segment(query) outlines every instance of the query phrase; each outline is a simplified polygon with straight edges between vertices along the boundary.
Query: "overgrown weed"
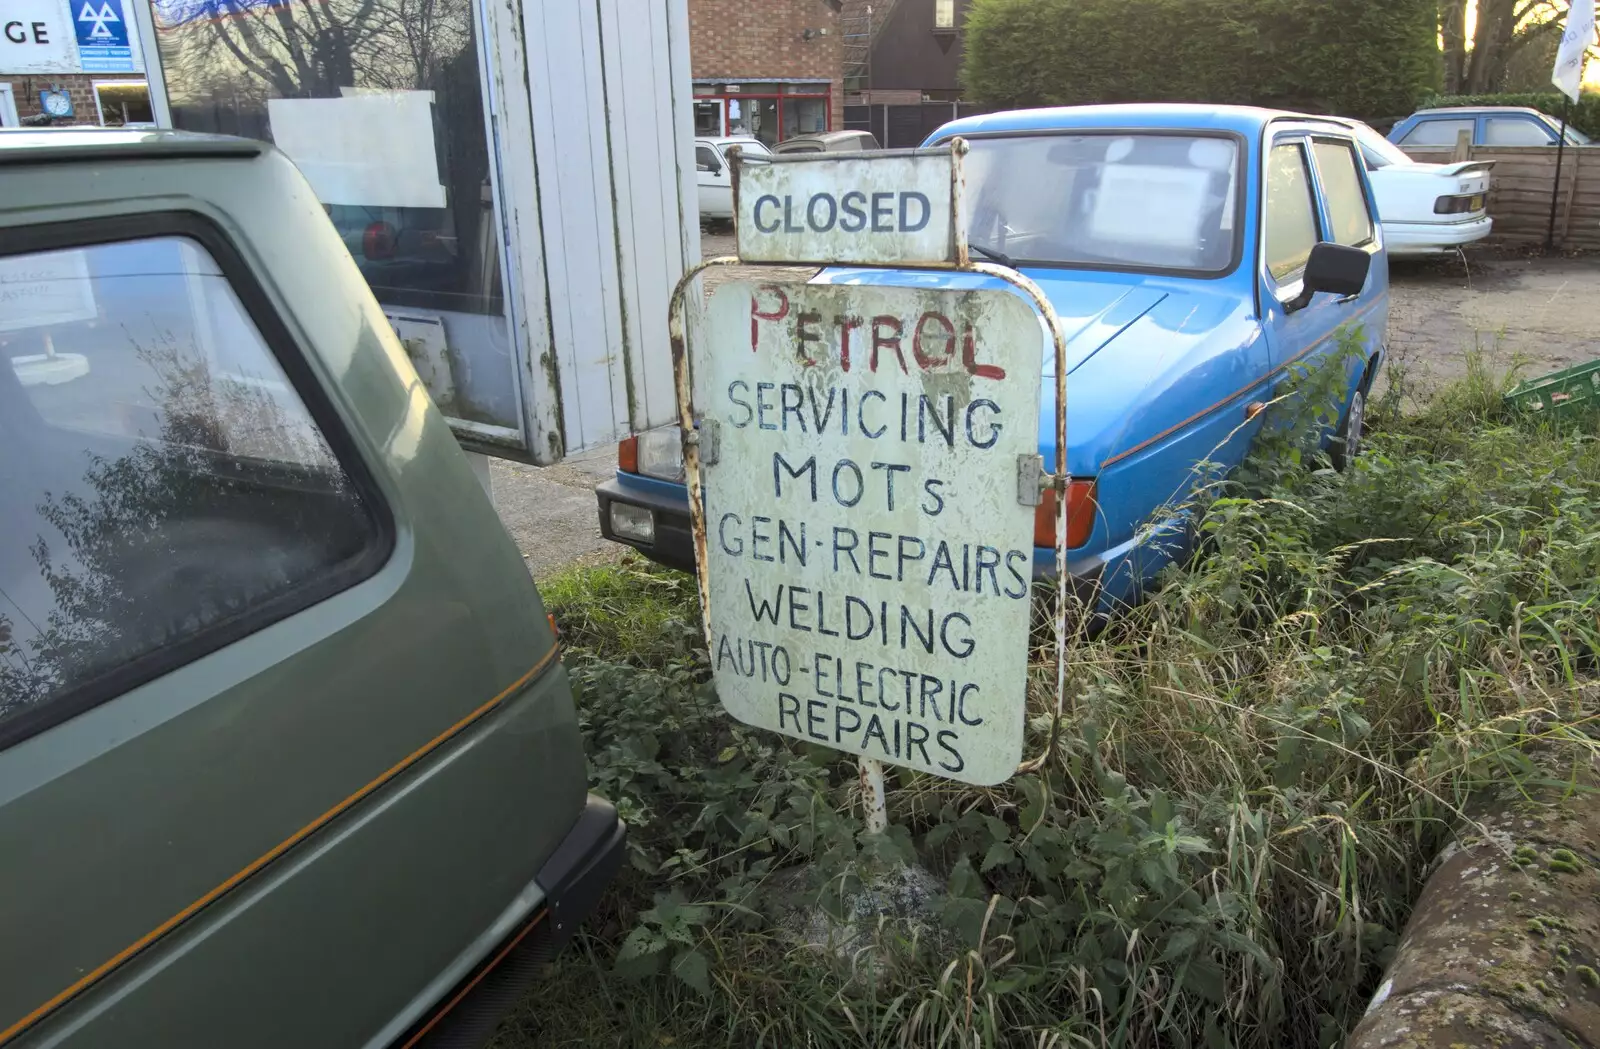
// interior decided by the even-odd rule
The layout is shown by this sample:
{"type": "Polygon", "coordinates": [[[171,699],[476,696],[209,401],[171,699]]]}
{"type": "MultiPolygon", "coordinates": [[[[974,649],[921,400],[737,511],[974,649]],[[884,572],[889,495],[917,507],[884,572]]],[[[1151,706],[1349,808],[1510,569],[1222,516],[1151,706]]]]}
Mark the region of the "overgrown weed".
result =
{"type": "MultiPolygon", "coordinates": [[[[892,770],[890,834],[863,834],[853,765],[839,754],[742,728],[723,715],[708,684],[692,579],[633,563],[572,574],[545,587],[565,634],[596,789],[618,803],[630,825],[630,863],[600,913],[501,1037],[500,1045],[957,1046],[1336,1046],[1360,1017],[1437,852],[1460,827],[1473,790],[1538,776],[1528,752],[1585,762],[1595,753],[1595,665],[1600,653],[1600,445],[1594,419],[1541,430],[1504,416],[1498,400],[1508,377],[1481,360],[1469,377],[1387,424],[1344,475],[1320,465],[1303,415],[1267,435],[1241,475],[1213,486],[1194,513],[1201,539],[1196,557],[1167,571],[1148,600],[1072,647],[1066,672],[1070,701],[1056,751],[1038,772],[988,791],[892,770]],[[947,884],[927,915],[868,921],[846,946],[807,943],[790,918],[797,907],[846,914],[864,871],[897,859],[923,864],[947,884]]],[[[1054,666],[1040,666],[1029,725],[1030,747],[1050,737],[1054,666]]]]}

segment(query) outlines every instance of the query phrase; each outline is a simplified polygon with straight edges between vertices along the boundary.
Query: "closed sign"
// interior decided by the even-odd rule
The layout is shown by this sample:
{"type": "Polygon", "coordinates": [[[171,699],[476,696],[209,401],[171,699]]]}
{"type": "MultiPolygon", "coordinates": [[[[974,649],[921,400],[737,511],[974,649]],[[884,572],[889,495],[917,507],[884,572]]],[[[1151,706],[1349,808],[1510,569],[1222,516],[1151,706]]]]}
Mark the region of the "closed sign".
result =
{"type": "MultiPolygon", "coordinates": [[[[1021,758],[1027,674],[1034,507],[1019,500],[1018,457],[1037,455],[1043,326],[1021,298],[1006,292],[733,282],[718,289],[708,305],[707,349],[695,357],[695,404],[717,447],[703,470],[711,655],[717,692],[730,713],[743,722],[859,755],[975,784],[991,785],[1009,778],[1021,758]]],[[[885,222],[900,221],[901,196],[884,203],[885,222]]],[[[926,221],[948,221],[949,200],[926,221]]]]}
{"type": "Polygon", "coordinates": [[[747,262],[940,265],[956,260],[958,227],[953,206],[954,159],[950,149],[813,156],[741,158],[737,168],[735,215],[739,256],[747,262]]]}

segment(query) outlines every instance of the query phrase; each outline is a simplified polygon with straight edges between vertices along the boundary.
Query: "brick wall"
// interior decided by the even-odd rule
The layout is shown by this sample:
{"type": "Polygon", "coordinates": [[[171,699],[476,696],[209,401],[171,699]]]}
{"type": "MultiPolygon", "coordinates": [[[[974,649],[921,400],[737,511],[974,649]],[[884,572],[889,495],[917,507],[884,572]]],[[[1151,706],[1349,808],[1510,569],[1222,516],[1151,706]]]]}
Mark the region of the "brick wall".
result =
{"type": "Polygon", "coordinates": [[[831,83],[832,127],[843,127],[842,52],[838,4],[827,0],[689,0],[691,75],[697,79],[722,77],[754,79],[790,77],[828,79],[831,83]],[[816,34],[809,40],[802,38],[805,29],[826,30],[827,36],[816,34]]]}
{"type": "Polygon", "coordinates": [[[18,117],[23,119],[41,113],[40,92],[57,87],[67,90],[73,100],[74,114],[70,120],[53,122],[51,126],[87,125],[98,126],[99,120],[92,84],[97,81],[106,82],[121,80],[143,81],[143,76],[120,74],[42,74],[24,75],[0,73],[0,82],[11,84],[18,117]]]}

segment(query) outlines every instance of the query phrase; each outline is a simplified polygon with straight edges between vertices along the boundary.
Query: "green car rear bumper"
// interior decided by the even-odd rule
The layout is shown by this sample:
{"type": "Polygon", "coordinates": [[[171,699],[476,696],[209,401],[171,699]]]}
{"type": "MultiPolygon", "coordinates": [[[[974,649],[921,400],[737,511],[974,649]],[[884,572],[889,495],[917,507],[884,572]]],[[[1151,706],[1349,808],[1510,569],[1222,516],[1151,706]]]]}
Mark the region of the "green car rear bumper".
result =
{"type": "Polygon", "coordinates": [[[495,1029],[533,984],[541,966],[561,949],[594,907],[620,867],[626,840],[625,827],[611,804],[591,794],[575,826],[541,870],[536,881],[545,894],[545,904],[502,943],[423,1021],[395,1043],[399,1049],[476,1049],[487,1042],[495,1029]]]}

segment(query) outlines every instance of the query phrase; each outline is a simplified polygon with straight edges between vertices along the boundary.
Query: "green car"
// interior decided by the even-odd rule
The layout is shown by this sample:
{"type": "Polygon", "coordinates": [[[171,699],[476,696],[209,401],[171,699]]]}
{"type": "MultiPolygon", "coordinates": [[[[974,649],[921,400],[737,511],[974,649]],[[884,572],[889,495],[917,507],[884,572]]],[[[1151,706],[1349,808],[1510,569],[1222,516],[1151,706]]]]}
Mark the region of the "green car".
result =
{"type": "Polygon", "coordinates": [[[317,198],[289,160],[260,142],[159,131],[0,131],[0,674],[0,1046],[243,1047],[472,1045],[479,1041],[596,902],[620,862],[624,831],[612,806],[589,795],[573,699],[550,622],[523,561],[317,198]]]}

